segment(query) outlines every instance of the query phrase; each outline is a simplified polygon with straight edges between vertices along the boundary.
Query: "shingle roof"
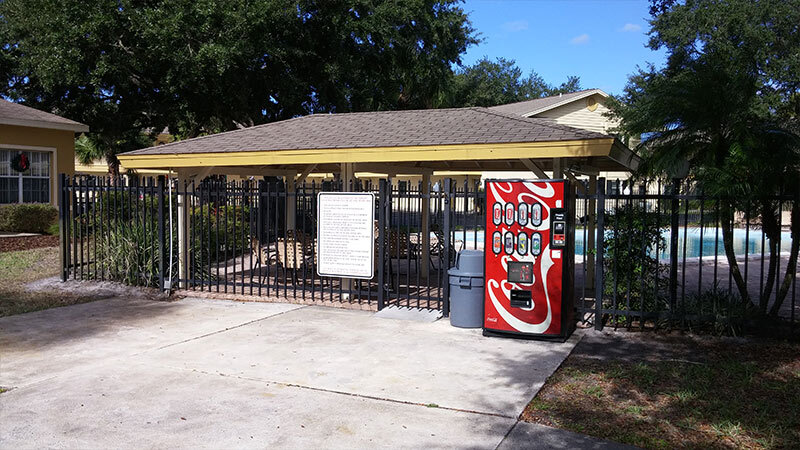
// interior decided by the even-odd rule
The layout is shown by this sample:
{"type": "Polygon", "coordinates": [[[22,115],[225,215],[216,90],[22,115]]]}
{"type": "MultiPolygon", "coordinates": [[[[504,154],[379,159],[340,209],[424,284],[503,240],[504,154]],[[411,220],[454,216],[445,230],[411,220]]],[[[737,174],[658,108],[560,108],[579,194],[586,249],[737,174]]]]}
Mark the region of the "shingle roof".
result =
{"type": "Polygon", "coordinates": [[[596,94],[606,97],[609,95],[599,89],[590,89],[554,96],[540,98],[490,107],[491,110],[508,114],[520,116],[529,116],[537,114],[567,103],[596,94]]]}
{"type": "Polygon", "coordinates": [[[509,143],[599,139],[608,139],[607,135],[556,124],[548,119],[526,118],[509,115],[483,108],[466,108],[417,110],[330,114],[317,114],[191,139],[130,152],[126,155],[144,155],[315,149],[390,147],[466,144],[509,143]]]}
{"type": "Polygon", "coordinates": [[[69,130],[77,132],[89,131],[89,127],[81,123],[66,118],[2,99],[0,99],[0,124],[25,126],[43,128],[69,130]]]}

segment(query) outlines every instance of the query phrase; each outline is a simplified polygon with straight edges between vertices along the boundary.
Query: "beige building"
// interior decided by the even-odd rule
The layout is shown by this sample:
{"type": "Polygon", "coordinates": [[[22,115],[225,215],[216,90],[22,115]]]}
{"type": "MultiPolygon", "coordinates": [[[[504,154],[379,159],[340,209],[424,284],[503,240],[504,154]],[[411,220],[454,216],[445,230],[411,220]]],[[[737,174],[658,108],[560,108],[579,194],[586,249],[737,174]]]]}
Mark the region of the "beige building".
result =
{"type": "MultiPolygon", "coordinates": [[[[611,135],[619,123],[606,115],[611,111],[605,104],[610,95],[599,89],[589,89],[581,91],[491,107],[488,109],[504,114],[532,118],[542,118],[552,120],[558,124],[600,133],[611,135]]],[[[624,189],[625,180],[631,176],[629,172],[596,171],[591,168],[576,167],[576,172],[606,178],[607,182],[606,192],[613,192],[624,189]]],[[[530,172],[483,172],[483,178],[523,177],[530,176],[530,172]]],[[[635,138],[616,136],[630,148],[635,148],[639,141],[635,138]]]]}
{"type": "Polygon", "coordinates": [[[74,142],[76,133],[89,131],[88,126],[59,116],[15,103],[0,99],[0,204],[15,203],[46,203],[57,204],[57,173],[74,174],[75,155],[74,142]],[[14,170],[12,160],[23,154],[30,167],[22,172],[14,170]]]}

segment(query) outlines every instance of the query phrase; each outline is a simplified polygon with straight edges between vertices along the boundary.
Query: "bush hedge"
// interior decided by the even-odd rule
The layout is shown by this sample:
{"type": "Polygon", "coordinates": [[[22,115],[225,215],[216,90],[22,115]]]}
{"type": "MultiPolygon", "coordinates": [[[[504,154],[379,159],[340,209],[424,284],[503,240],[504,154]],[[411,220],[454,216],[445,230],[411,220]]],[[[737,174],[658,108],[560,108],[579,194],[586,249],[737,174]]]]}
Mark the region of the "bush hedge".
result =
{"type": "Polygon", "coordinates": [[[48,231],[52,225],[56,223],[58,215],[58,209],[49,204],[24,203],[22,204],[10,204],[0,206],[0,231],[13,232],[44,233],[48,231]]]}

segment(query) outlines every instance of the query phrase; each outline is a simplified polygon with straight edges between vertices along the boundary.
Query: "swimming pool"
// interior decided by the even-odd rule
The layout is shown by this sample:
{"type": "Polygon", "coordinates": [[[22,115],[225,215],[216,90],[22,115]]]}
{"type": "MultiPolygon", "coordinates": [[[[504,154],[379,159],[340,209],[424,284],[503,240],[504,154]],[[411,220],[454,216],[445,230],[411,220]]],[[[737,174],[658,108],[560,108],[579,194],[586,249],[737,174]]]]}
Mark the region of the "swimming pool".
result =
{"type": "MultiPolygon", "coordinates": [[[[725,254],[722,238],[722,229],[714,227],[706,227],[702,229],[702,246],[701,242],[701,229],[697,227],[680,228],[678,232],[678,249],[680,257],[683,257],[684,241],[686,242],[686,258],[708,257],[725,254]]],[[[762,231],[758,230],[737,228],[734,232],[734,250],[737,255],[752,254],[761,254],[762,248],[762,231]]],[[[466,248],[471,248],[483,249],[483,231],[478,229],[476,237],[475,230],[469,229],[464,234],[464,230],[456,230],[455,237],[456,241],[463,241],[466,248]]],[[[584,228],[576,228],[575,233],[575,243],[576,255],[582,255],[584,251],[584,243],[585,233],[584,228]]],[[[780,238],[780,252],[789,252],[791,245],[791,236],[789,231],[783,231],[780,238]]],[[[659,259],[668,259],[671,235],[670,230],[666,230],[662,232],[666,244],[666,252],[659,252],[659,259]]],[[[764,251],[766,255],[769,251],[769,239],[763,236],[764,251]]],[[[613,231],[607,231],[606,235],[607,239],[613,238],[613,231]]]]}

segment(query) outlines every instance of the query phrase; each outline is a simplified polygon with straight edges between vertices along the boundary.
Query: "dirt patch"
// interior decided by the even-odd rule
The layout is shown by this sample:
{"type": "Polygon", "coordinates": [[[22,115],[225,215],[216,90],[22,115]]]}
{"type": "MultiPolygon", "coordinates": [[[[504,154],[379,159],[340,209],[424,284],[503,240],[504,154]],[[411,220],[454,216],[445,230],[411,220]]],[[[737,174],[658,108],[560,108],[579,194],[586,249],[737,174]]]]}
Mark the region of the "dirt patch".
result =
{"type": "Polygon", "coordinates": [[[27,284],[26,289],[30,292],[56,292],[75,295],[89,296],[99,299],[117,297],[130,297],[154,299],[166,299],[167,295],[160,292],[157,289],[128,286],[117,282],[101,281],[91,281],[69,280],[62,282],[60,278],[56,276],[37,280],[27,284]]]}
{"type": "Polygon", "coordinates": [[[21,251],[0,253],[0,271],[3,275],[3,283],[0,283],[0,317],[87,302],[118,296],[136,298],[163,299],[167,297],[154,289],[143,289],[110,282],[89,282],[70,280],[63,283],[59,279],[60,266],[58,258],[58,248],[38,248],[21,251]]]}
{"type": "Polygon", "coordinates": [[[652,448],[790,448],[800,442],[800,363],[800,344],[776,341],[676,336],[635,336],[628,345],[617,336],[605,337],[608,351],[597,348],[603,334],[589,335],[548,381],[522,414],[522,420],[553,426],[623,443],[652,448]]]}
{"type": "Polygon", "coordinates": [[[54,247],[59,247],[59,236],[45,235],[33,235],[31,236],[5,237],[0,238],[0,252],[9,252],[41,248],[54,247]]]}

